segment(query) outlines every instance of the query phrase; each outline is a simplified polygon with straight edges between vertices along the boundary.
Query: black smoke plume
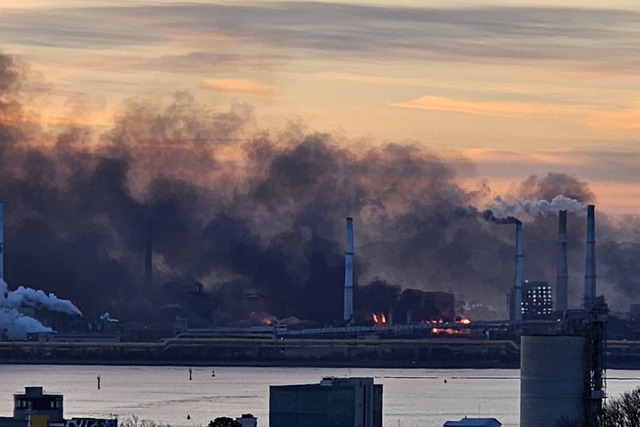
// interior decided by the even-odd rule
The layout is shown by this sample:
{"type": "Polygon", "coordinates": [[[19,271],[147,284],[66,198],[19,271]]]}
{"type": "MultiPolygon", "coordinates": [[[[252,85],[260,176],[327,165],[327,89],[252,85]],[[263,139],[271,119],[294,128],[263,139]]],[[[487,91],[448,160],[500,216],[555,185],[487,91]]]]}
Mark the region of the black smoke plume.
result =
{"type": "MultiPolygon", "coordinates": [[[[108,312],[124,321],[162,322],[179,311],[192,325],[231,324],[247,317],[252,310],[281,318],[294,317],[326,324],[341,320],[344,277],[344,217],[353,216],[357,231],[355,312],[387,310],[403,288],[448,291],[493,308],[506,318],[506,296],[513,284],[514,243],[512,228],[499,226],[494,222],[514,221],[478,207],[480,195],[458,186],[455,166],[415,145],[392,144],[359,152],[339,146],[329,134],[305,133],[293,126],[277,134],[257,130],[251,106],[237,104],[222,113],[197,104],[189,93],[179,93],[167,102],[135,101],[126,105],[109,131],[95,136],[89,128],[71,127],[53,135],[33,125],[33,115],[26,111],[22,69],[10,56],[0,54],[0,198],[6,202],[5,270],[10,289],[22,284],[72,300],[86,315],[108,312]],[[153,242],[151,278],[146,272],[149,242],[153,242]]],[[[554,281],[555,275],[555,216],[540,214],[524,219],[525,279],[554,281]]],[[[607,290],[614,296],[634,295],[638,274],[633,268],[619,268],[622,259],[630,258],[638,266],[638,234],[622,246],[615,238],[616,225],[602,220],[607,255],[599,258],[607,290]]],[[[557,172],[542,178],[529,177],[516,195],[548,201],[561,194],[586,203],[594,198],[586,183],[557,172]]],[[[570,257],[574,306],[579,306],[584,248],[584,218],[576,214],[570,217],[570,257]]]]}

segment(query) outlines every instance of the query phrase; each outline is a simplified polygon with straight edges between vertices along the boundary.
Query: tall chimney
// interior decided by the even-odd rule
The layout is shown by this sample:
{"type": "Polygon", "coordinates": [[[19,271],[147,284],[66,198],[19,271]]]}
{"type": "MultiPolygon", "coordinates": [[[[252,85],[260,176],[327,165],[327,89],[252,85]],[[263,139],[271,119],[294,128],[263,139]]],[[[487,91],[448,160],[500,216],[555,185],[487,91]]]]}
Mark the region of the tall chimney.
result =
{"type": "Polygon", "coordinates": [[[3,267],[4,255],[3,251],[4,247],[4,201],[0,201],[0,283],[4,282],[4,269],[3,267]]]}
{"type": "Polygon", "coordinates": [[[587,225],[586,248],[585,277],[585,283],[584,302],[585,308],[589,309],[591,306],[596,296],[596,266],[595,233],[595,205],[587,205],[587,225]]]}
{"type": "Polygon", "coordinates": [[[153,256],[153,227],[152,222],[150,218],[148,218],[147,223],[147,227],[145,247],[145,281],[144,283],[145,291],[149,291],[152,289],[153,281],[153,264],[152,260],[153,256]]]}
{"type": "Polygon", "coordinates": [[[346,230],[347,234],[346,239],[345,266],[344,306],[344,321],[348,322],[352,322],[353,318],[353,262],[354,246],[353,223],[353,219],[349,216],[346,220],[346,230]]]}
{"type": "Polygon", "coordinates": [[[519,323],[522,319],[522,292],[523,270],[523,254],[522,231],[522,223],[518,220],[516,220],[516,274],[514,287],[513,310],[513,320],[519,323]]]}
{"type": "Polygon", "coordinates": [[[558,250],[557,269],[556,292],[556,310],[560,312],[566,311],[568,307],[568,262],[567,247],[568,243],[567,238],[567,210],[560,210],[558,220],[558,250]]]}

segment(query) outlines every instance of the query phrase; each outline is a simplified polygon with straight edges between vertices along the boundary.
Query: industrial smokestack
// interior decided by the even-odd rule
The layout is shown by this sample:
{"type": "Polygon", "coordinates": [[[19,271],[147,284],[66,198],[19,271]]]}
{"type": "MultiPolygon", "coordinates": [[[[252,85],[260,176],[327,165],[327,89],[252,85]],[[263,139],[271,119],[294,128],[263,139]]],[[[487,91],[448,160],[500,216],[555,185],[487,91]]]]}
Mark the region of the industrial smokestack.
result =
{"type": "Polygon", "coordinates": [[[556,293],[556,310],[560,312],[566,311],[568,307],[568,262],[567,247],[568,243],[567,238],[567,210],[560,210],[558,218],[558,249],[557,270],[556,293]]]}
{"type": "Polygon", "coordinates": [[[147,228],[145,250],[145,281],[144,283],[145,291],[150,291],[152,287],[153,283],[153,264],[152,260],[153,254],[153,226],[150,218],[147,222],[147,228]]]}
{"type": "Polygon", "coordinates": [[[522,231],[522,223],[518,220],[516,223],[516,273],[513,298],[513,320],[519,323],[522,319],[522,292],[523,270],[523,254],[522,231]]]}
{"type": "Polygon", "coordinates": [[[343,318],[345,322],[351,322],[353,319],[353,261],[354,247],[353,224],[353,219],[349,217],[346,220],[346,230],[347,234],[346,239],[345,266],[344,306],[344,316],[343,318]]]}
{"type": "Polygon", "coordinates": [[[4,256],[3,252],[4,240],[4,201],[0,201],[0,283],[4,282],[4,271],[3,264],[4,256]]]}
{"type": "Polygon", "coordinates": [[[596,271],[595,228],[595,205],[587,205],[587,226],[586,247],[585,280],[584,305],[587,309],[591,308],[596,296],[596,271]]]}

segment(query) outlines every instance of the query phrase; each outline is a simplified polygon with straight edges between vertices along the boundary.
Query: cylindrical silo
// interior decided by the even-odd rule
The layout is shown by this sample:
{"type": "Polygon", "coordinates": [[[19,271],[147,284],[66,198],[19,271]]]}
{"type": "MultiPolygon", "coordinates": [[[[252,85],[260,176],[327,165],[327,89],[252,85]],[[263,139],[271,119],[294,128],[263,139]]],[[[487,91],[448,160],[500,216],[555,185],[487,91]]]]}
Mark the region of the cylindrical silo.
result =
{"type": "Polygon", "coordinates": [[[585,397],[587,392],[589,375],[585,362],[585,354],[586,338],[577,336],[521,336],[520,427],[552,427],[557,425],[560,420],[583,422],[585,414],[585,397]]]}

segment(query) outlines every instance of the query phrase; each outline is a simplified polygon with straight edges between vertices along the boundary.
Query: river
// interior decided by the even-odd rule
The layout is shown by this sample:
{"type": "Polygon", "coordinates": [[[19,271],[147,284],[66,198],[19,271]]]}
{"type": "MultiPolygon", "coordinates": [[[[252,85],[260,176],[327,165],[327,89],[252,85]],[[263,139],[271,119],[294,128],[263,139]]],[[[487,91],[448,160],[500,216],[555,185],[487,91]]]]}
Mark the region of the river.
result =
{"type": "MultiPolygon", "coordinates": [[[[13,394],[24,392],[24,386],[43,386],[45,393],[59,393],[64,395],[65,417],[108,417],[115,414],[121,420],[135,415],[140,420],[149,420],[174,427],[195,427],[206,426],[210,420],[221,416],[236,417],[244,413],[252,413],[257,417],[259,427],[268,427],[269,385],[318,383],[322,377],[333,376],[374,377],[374,382],[383,385],[383,411],[384,427],[440,427],[448,420],[457,420],[463,417],[495,417],[505,426],[517,426],[519,419],[519,371],[511,369],[389,369],[337,368],[192,367],[192,379],[189,381],[189,367],[22,365],[2,365],[0,369],[0,416],[11,416],[13,409],[13,394]],[[96,386],[100,375],[100,389],[96,386]]],[[[608,370],[607,375],[607,392],[610,397],[640,386],[640,371],[608,370]]]]}

